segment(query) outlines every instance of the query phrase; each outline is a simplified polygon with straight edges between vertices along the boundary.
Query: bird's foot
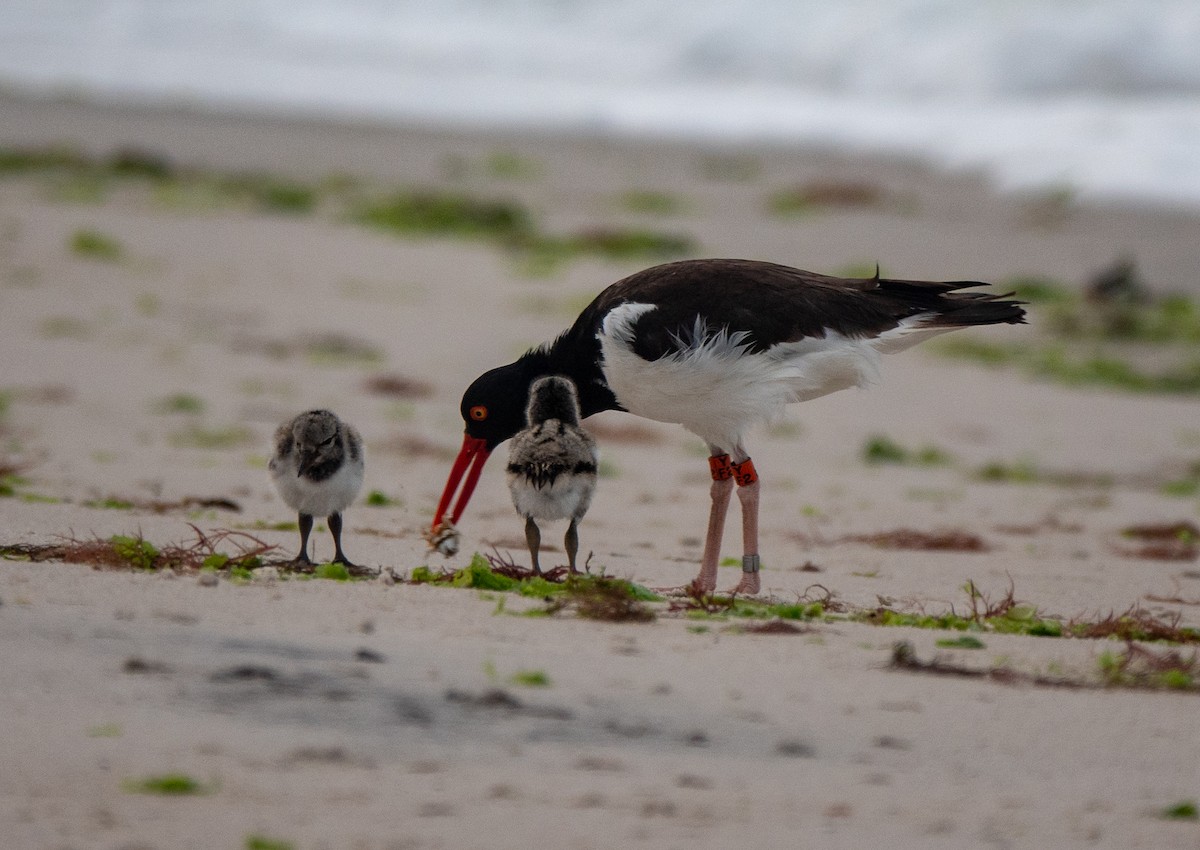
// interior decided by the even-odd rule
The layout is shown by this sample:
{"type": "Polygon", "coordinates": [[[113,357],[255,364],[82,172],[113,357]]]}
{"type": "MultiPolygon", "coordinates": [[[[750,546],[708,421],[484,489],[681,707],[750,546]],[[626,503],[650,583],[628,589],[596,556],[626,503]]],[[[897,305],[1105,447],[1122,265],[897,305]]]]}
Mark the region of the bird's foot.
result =
{"type": "Polygon", "coordinates": [[[761,584],[758,573],[744,575],[739,584],[727,591],[731,595],[739,595],[743,596],[760,594],[761,588],[761,584]]]}
{"type": "Polygon", "coordinates": [[[757,595],[761,589],[760,572],[762,562],[758,553],[753,554],[744,554],[742,560],[742,577],[738,584],[728,592],[732,595],[757,595]]]}
{"type": "Polygon", "coordinates": [[[360,569],[360,566],[348,560],[343,553],[334,557],[332,563],[339,564],[345,567],[349,570],[354,569],[360,569]]]}
{"type": "Polygon", "coordinates": [[[282,562],[279,566],[286,570],[299,574],[307,575],[312,573],[316,566],[315,562],[308,558],[304,553],[298,555],[290,560],[282,562]]]}
{"type": "Polygon", "coordinates": [[[651,588],[653,592],[668,596],[699,598],[713,594],[716,589],[715,577],[708,581],[702,574],[687,585],[651,588]]]}

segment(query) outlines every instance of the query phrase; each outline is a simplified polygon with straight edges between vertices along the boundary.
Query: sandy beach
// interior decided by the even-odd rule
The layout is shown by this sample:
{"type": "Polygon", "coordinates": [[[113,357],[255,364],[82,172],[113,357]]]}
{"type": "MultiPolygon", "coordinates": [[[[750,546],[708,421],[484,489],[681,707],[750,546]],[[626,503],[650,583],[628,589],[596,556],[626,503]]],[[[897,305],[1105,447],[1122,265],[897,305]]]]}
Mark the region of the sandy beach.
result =
{"type": "MultiPolygon", "coordinates": [[[[1194,393],[1130,392],[951,357],[939,342],[886,359],[880,384],[800,404],[751,442],[762,483],[763,602],[823,601],[827,615],[794,621],[795,631],[753,633],[746,618],[695,615],[655,601],[653,622],[595,622],[567,612],[526,618],[541,598],[406,581],[414,569],[461,570],[476,552],[526,563],[525,538],[494,458],[463,521],[463,551],[445,561],[421,539],[462,436],[459,396],[473,377],[558,334],[605,285],[658,261],[637,246],[650,241],[683,256],[752,257],[828,273],[981,281],[1054,280],[1078,295],[1100,270],[1132,257],[1148,298],[1198,291],[1200,216],[1167,209],[1078,205],[1068,191],[999,196],[979,174],[935,172],[915,162],[775,147],[727,148],[584,137],[373,126],[17,98],[0,95],[0,547],[0,766],[0,835],[6,848],[150,848],[817,847],[1200,847],[1200,740],[1194,646],[980,629],[974,648],[955,630],[879,624],[870,611],[962,615],[976,605],[1016,599],[1012,618],[1095,624],[1132,609],[1188,638],[1200,624],[1200,571],[1195,544],[1200,403],[1194,393]],[[381,576],[340,582],[287,574],[118,569],[19,557],[39,547],[130,536],[163,548],[233,531],[226,546],[270,544],[269,561],[292,556],[300,539],[265,470],[274,428],[295,412],[326,406],[357,426],[366,441],[366,487],[346,515],[346,553],[381,576]],[[486,201],[526,216],[517,238],[389,232],[355,214],[373,197],[398,191],[486,201]],[[1137,662],[1178,651],[1176,679],[1136,675],[1137,662]],[[193,793],[155,794],[154,777],[190,777],[193,793]],[[1179,528],[1148,544],[1126,533],[1150,525],[1179,528]],[[896,642],[908,642],[917,662],[895,665],[896,642]]],[[[686,584],[696,573],[709,501],[704,445],[681,429],[613,413],[589,420],[602,449],[602,479],[579,536],[592,570],[654,588],[686,584]]],[[[1041,304],[1031,304],[1031,325],[956,333],[984,345],[1039,348],[1049,332],[1041,304]]],[[[544,561],[562,563],[561,528],[550,528],[544,561]]],[[[323,522],[312,535],[320,558],[333,554],[323,522]]],[[[724,554],[738,556],[735,505],[724,554]]],[[[1167,356],[1143,343],[1139,363],[1167,356]]]]}

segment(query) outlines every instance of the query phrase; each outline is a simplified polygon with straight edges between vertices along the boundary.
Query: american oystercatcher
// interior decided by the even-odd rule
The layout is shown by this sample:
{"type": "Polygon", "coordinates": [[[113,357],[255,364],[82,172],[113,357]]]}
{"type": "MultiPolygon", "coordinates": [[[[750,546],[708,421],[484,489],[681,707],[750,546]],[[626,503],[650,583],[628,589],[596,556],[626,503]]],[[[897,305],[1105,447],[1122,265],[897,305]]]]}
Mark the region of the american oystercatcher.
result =
{"type": "Polygon", "coordinates": [[[735,482],[743,515],[743,575],[734,592],[757,593],[760,589],[758,538],[759,478],[744,442],[748,430],[780,413],[785,405],[871,382],[878,374],[881,354],[903,350],[936,333],[977,325],[1024,322],[1024,310],[1007,296],[960,291],[985,284],[973,281],[941,282],[833,277],[765,262],[729,259],[672,262],[638,272],[605,288],[558,339],[531,350],[513,363],[485,372],[468,387],[460,403],[466,434],[434,516],[433,535],[459,521],[491,451],[523,428],[523,409],[532,382],[545,375],[564,375],[577,385],[582,417],[608,410],[622,410],[657,421],[680,424],[709,445],[712,501],[697,589],[714,591],[725,518],[735,482]],[[461,481],[463,487],[451,514],[445,513],[461,481]]]}
{"type": "Polygon", "coordinates": [[[554,520],[566,518],[570,520],[564,539],[570,572],[575,574],[578,545],[577,526],[589,507],[596,485],[598,454],[594,439],[579,426],[580,411],[576,388],[570,380],[558,375],[536,379],[531,386],[525,415],[527,427],[512,438],[507,469],[510,490],[515,508],[526,520],[526,538],[534,571],[539,573],[540,530],[536,520],[554,520]]]}
{"type": "Polygon", "coordinates": [[[311,410],[300,414],[280,426],[275,433],[275,451],[269,463],[270,474],[278,491],[286,504],[298,511],[301,546],[296,563],[311,564],[307,551],[314,515],[325,516],[335,544],[334,562],[353,567],[344,554],[341,541],[342,513],[351,503],[361,488],[364,474],[364,457],[361,437],[355,429],[328,410],[311,410]]]}

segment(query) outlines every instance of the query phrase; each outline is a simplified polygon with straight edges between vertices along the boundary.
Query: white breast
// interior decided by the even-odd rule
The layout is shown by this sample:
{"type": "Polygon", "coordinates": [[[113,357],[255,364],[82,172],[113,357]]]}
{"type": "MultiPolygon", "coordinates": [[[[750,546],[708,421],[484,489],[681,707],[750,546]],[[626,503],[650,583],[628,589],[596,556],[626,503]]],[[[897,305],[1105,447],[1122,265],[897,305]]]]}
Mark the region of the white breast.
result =
{"type": "Polygon", "coordinates": [[[509,484],[514,506],[520,515],[543,520],[554,520],[568,518],[580,519],[587,511],[594,493],[596,476],[592,474],[579,475],[569,474],[560,474],[552,484],[540,488],[530,485],[523,477],[509,474],[509,484]]]}
{"type": "Polygon", "coordinates": [[[354,500],[362,486],[364,474],[364,466],[361,452],[357,461],[351,461],[348,456],[345,462],[331,477],[320,482],[314,482],[304,477],[297,476],[294,460],[284,463],[273,461],[271,465],[271,475],[281,496],[289,506],[301,513],[324,517],[344,511],[354,500]]]}

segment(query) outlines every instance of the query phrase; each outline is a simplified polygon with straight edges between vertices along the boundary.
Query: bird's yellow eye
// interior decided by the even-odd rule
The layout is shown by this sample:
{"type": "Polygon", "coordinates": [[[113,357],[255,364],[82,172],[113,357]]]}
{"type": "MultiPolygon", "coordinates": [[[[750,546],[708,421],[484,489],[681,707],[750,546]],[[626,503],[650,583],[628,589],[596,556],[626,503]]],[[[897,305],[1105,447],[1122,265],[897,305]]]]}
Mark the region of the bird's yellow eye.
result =
{"type": "Polygon", "coordinates": [[[469,413],[472,420],[477,421],[482,421],[486,419],[488,415],[488,410],[486,406],[481,405],[477,405],[470,408],[469,413]]]}

